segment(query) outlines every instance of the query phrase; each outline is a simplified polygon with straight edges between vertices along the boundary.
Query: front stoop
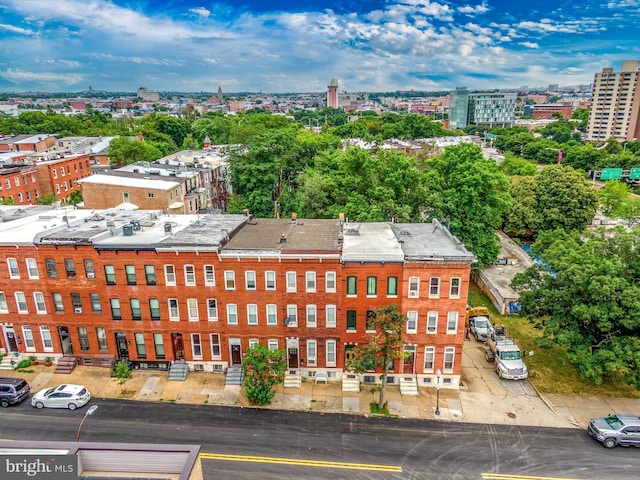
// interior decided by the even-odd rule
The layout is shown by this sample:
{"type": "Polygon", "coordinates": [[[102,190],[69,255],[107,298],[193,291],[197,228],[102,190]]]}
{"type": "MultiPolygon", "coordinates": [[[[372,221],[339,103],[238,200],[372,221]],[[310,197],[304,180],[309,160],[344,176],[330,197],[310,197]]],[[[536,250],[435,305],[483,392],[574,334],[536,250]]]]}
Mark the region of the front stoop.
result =
{"type": "Polygon", "coordinates": [[[169,370],[168,381],[185,381],[188,374],[189,370],[188,366],[184,360],[177,360],[172,363],[169,370]]]}
{"type": "Polygon", "coordinates": [[[70,374],[74,369],[77,365],[77,360],[75,356],[64,356],[60,358],[59,357],[54,374],[70,374]]]}
{"type": "Polygon", "coordinates": [[[285,375],[284,382],[284,388],[301,388],[301,374],[297,371],[295,372],[289,372],[285,375]]]}
{"type": "Polygon", "coordinates": [[[419,395],[418,389],[418,385],[415,376],[403,376],[399,378],[400,382],[400,392],[402,395],[415,396],[419,395]]]}
{"type": "Polygon", "coordinates": [[[360,383],[357,375],[352,373],[344,373],[342,381],[342,392],[360,392],[360,383]]]}

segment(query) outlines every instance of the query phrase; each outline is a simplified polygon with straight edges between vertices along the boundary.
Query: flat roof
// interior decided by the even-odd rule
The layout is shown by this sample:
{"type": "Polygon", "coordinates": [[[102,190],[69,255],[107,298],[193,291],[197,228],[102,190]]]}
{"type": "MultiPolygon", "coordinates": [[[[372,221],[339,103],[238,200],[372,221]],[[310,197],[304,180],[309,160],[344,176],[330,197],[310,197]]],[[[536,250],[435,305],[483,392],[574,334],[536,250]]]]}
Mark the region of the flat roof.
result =
{"type": "Polygon", "coordinates": [[[128,172],[122,172],[119,174],[114,172],[109,174],[100,173],[78,180],[77,183],[84,184],[112,185],[168,191],[181,185],[182,182],[170,179],[176,177],[169,177],[157,175],[145,175],[128,172]]]}
{"type": "Polygon", "coordinates": [[[433,220],[431,223],[391,224],[391,227],[398,241],[400,241],[407,260],[459,261],[472,263],[476,261],[475,256],[454,236],[443,226],[437,220],[433,220]]]}
{"type": "Polygon", "coordinates": [[[343,227],[343,242],[342,259],[346,262],[374,261],[397,262],[403,262],[405,256],[400,243],[398,241],[389,223],[346,223],[343,227]]]}

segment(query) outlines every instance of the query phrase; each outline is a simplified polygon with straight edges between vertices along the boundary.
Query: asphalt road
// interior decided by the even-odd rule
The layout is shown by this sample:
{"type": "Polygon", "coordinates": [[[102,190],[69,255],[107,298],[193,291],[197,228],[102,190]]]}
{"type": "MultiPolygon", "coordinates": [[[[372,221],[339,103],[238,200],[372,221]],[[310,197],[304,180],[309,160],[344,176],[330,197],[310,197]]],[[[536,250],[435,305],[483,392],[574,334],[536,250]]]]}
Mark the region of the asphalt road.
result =
{"type": "MultiPolygon", "coordinates": [[[[86,419],[81,432],[81,441],[108,442],[200,444],[205,480],[254,478],[287,480],[300,479],[512,479],[538,477],[581,479],[615,479],[636,478],[640,469],[640,449],[605,449],[581,430],[456,423],[415,419],[404,419],[310,412],[294,412],[232,407],[94,399],[91,404],[99,405],[98,411],[86,419]]],[[[74,411],[33,409],[27,401],[18,406],[0,410],[0,439],[73,441],[87,407],[74,411]]]]}

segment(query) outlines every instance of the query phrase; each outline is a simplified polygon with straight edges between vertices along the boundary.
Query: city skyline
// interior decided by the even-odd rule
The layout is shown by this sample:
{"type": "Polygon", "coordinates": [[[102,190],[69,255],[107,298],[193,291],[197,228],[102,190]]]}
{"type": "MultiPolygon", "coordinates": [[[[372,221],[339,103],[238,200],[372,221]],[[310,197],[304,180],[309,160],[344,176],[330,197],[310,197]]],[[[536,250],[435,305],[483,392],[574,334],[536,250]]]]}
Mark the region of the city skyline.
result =
{"type": "Polygon", "coordinates": [[[118,0],[108,1],[56,0],[55,7],[43,0],[5,0],[0,28],[0,92],[84,90],[133,91],[141,85],[157,91],[216,91],[221,84],[224,91],[304,92],[325,91],[330,78],[339,78],[341,91],[448,90],[462,85],[471,89],[515,88],[525,85],[533,86],[590,84],[603,67],[617,67],[624,60],[640,59],[640,36],[636,27],[640,14],[640,3],[636,0],[585,1],[580,3],[539,1],[533,6],[500,0],[453,2],[421,0],[339,0],[335,2],[316,0],[306,4],[284,0],[213,3],[190,1],[161,2],[143,1],[133,4],[118,0]]]}

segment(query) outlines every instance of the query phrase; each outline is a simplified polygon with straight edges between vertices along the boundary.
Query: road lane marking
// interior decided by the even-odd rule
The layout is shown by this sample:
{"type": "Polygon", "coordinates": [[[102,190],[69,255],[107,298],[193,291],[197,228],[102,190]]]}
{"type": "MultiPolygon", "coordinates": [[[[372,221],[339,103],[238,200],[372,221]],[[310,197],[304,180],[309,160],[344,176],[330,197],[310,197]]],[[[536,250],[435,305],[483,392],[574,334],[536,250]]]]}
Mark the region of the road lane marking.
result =
{"type": "Polygon", "coordinates": [[[402,473],[402,466],[370,464],[365,464],[327,461],[305,460],[289,458],[254,456],[206,453],[201,453],[199,458],[211,460],[260,463],[281,464],[285,465],[343,469],[362,470],[402,473]]]}
{"type": "Polygon", "coordinates": [[[533,476],[513,474],[486,473],[485,473],[481,474],[482,479],[489,480],[579,480],[577,479],[573,479],[569,477],[553,477],[533,476]]]}

